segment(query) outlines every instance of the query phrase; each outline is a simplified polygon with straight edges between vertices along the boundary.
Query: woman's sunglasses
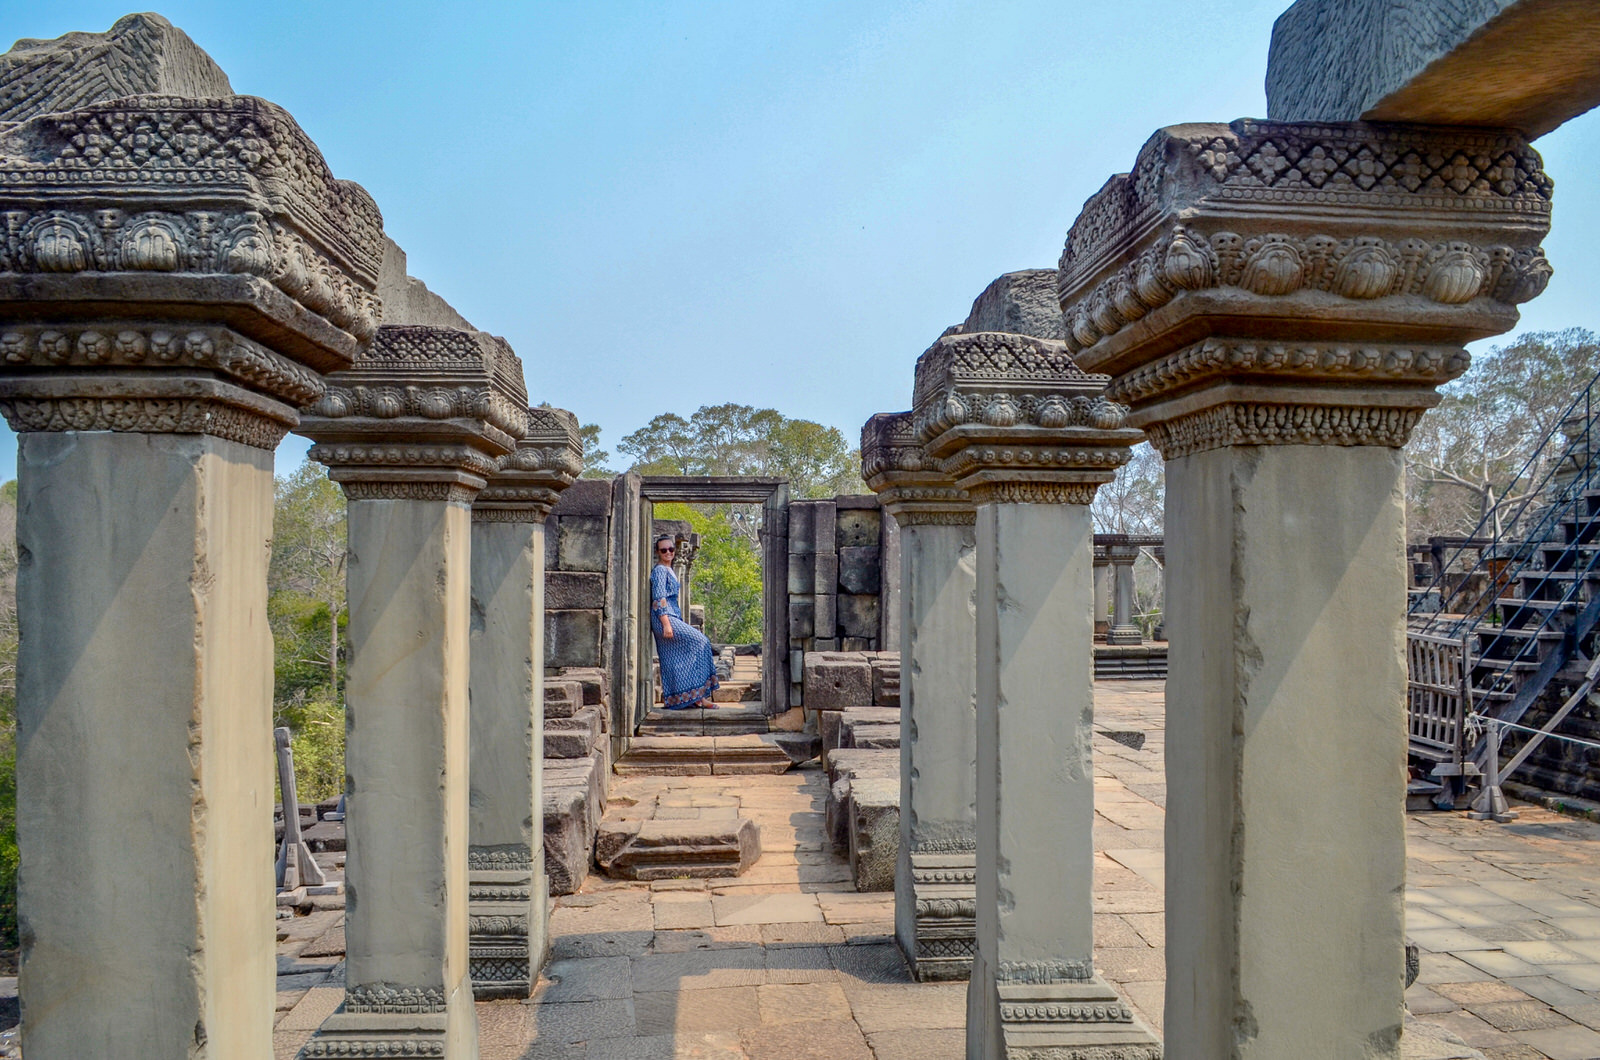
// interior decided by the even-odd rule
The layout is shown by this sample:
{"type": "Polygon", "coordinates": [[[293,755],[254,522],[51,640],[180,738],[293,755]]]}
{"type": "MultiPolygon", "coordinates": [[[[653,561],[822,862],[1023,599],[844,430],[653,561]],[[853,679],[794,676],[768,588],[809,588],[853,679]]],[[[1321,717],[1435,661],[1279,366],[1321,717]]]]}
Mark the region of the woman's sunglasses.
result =
{"type": "Polygon", "coordinates": [[[657,550],[659,554],[675,553],[675,547],[662,547],[657,550]]]}

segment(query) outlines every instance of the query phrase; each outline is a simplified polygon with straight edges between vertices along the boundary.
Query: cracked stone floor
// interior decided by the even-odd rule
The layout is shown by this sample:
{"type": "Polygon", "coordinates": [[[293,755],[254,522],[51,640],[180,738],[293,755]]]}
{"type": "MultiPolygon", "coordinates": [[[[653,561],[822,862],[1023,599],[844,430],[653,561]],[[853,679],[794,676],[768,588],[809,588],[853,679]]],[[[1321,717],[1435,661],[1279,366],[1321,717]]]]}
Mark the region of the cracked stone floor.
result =
{"type": "MultiPolygon", "coordinates": [[[[962,1055],[965,984],[913,984],[892,942],[893,895],[854,893],[842,860],[828,851],[823,832],[824,776],[814,767],[778,777],[613,777],[617,794],[733,795],[762,828],[764,854],[750,874],[734,880],[629,883],[592,875],[581,893],[557,900],[552,921],[552,959],[534,999],[479,1004],[481,1056],[486,1060],[651,1060],[675,1056],[759,1060],[954,1060],[962,1055]]],[[[1520,819],[1508,826],[1473,822],[1458,813],[1408,815],[1408,932],[1424,949],[1420,980],[1406,995],[1414,1015],[1447,1029],[1495,1060],[1586,1060],[1600,1055],[1600,826],[1519,804],[1520,819]]],[[[1160,1029],[1163,980],[1162,858],[1164,733],[1161,682],[1103,682],[1096,685],[1097,730],[1144,733],[1142,748],[1096,736],[1096,965],[1153,1028],[1160,1029]]],[[[276,1055],[288,1060],[342,997],[340,913],[330,909],[280,925],[291,936],[281,943],[276,1055]]],[[[1419,1051],[1408,1034],[1408,1058],[1434,1060],[1471,1054],[1443,1045],[1419,1051]]]]}

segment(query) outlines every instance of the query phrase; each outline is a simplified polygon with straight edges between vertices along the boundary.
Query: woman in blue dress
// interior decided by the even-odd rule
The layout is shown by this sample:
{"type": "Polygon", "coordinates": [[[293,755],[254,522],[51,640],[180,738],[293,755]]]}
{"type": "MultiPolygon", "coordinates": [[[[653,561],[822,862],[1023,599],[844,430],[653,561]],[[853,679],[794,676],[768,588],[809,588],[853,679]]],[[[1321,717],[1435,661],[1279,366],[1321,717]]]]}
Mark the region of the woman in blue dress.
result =
{"type": "Polygon", "coordinates": [[[650,581],[652,628],[660,664],[664,708],[674,710],[695,707],[712,707],[711,695],[719,686],[711,644],[707,638],[683,619],[679,603],[680,583],[671,566],[675,553],[674,538],[662,536],[655,543],[657,565],[652,569],[650,581]]]}

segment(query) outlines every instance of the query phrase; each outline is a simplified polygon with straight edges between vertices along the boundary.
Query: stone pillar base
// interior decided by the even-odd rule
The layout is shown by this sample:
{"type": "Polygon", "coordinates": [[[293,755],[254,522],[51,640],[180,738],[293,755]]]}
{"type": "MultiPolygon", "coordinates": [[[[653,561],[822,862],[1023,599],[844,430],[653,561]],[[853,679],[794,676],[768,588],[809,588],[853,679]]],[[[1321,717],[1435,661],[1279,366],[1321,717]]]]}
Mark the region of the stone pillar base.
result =
{"type": "Polygon", "coordinates": [[[1113,625],[1108,628],[1106,635],[1106,643],[1116,645],[1137,645],[1143,643],[1143,637],[1142,630],[1137,626],[1117,626],[1113,625]]]}
{"type": "Polygon", "coordinates": [[[966,851],[945,853],[912,853],[910,857],[915,904],[914,939],[900,941],[915,979],[921,982],[966,980],[970,978],[976,943],[975,914],[975,852],[966,851]]]}
{"type": "Polygon", "coordinates": [[[410,1012],[348,1013],[342,1008],[329,1017],[298,1055],[297,1060],[322,1060],[326,1058],[363,1057],[446,1057],[448,1015],[443,1011],[410,1012]]]}
{"type": "Polygon", "coordinates": [[[523,868],[506,870],[472,869],[469,873],[469,966],[475,1000],[529,997],[547,951],[548,877],[523,868]]]}
{"type": "Polygon", "coordinates": [[[1162,1060],[1162,1044],[1119,998],[1114,989],[1097,975],[1087,980],[1039,984],[1012,982],[997,983],[1004,1054],[1010,1060],[1162,1060]]]}

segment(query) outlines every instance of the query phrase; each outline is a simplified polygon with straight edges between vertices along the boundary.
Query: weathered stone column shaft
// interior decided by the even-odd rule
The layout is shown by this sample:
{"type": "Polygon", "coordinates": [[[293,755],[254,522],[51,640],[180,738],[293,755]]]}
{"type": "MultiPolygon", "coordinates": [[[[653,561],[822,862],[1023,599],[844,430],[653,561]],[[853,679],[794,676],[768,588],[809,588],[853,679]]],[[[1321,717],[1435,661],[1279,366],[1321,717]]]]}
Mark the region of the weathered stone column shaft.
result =
{"type": "Polygon", "coordinates": [[[20,434],[18,461],[18,841],[24,865],[18,890],[23,923],[22,991],[30,1001],[24,1030],[29,1057],[141,1056],[188,1058],[200,1041],[211,1056],[270,1057],[273,982],[271,705],[272,647],[266,619],[266,551],[272,523],[272,453],[208,436],[106,432],[20,434]]]}

